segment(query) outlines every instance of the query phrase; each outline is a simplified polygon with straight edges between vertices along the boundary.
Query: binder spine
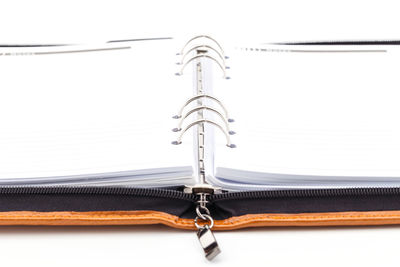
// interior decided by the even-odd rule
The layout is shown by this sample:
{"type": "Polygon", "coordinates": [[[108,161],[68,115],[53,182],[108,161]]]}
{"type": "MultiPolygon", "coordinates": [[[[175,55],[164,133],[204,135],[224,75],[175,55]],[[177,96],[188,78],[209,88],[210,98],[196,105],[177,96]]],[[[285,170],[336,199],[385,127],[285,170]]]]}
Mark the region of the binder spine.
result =
{"type": "Polygon", "coordinates": [[[206,184],[206,157],[206,133],[211,135],[211,132],[206,130],[210,127],[216,128],[224,134],[227,147],[232,148],[237,147],[232,142],[230,136],[235,134],[230,125],[234,120],[229,116],[228,111],[221,101],[214,96],[208,93],[204,88],[207,81],[206,73],[210,63],[215,65],[222,73],[224,79],[230,79],[226,72],[229,68],[226,64],[227,56],[219,43],[214,39],[206,35],[200,35],[190,39],[178,54],[181,58],[177,64],[181,66],[179,72],[175,75],[182,75],[189,64],[193,64],[194,72],[194,79],[195,95],[188,99],[173,118],[179,120],[177,127],[173,128],[172,131],[179,133],[177,139],[171,143],[177,145],[181,144],[185,134],[189,129],[194,128],[195,130],[196,160],[197,162],[196,166],[197,178],[200,184],[206,184]],[[190,121],[191,115],[196,115],[195,120],[190,121]],[[202,41],[200,44],[196,41],[202,41]]]}
{"type": "Polygon", "coordinates": [[[197,175],[198,184],[186,187],[185,192],[197,195],[196,217],[194,223],[198,230],[197,235],[206,255],[206,258],[210,260],[220,253],[218,244],[211,230],[214,224],[214,221],[207,206],[209,196],[222,191],[207,183],[206,176],[206,167],[214,169],[213,162],[214,153],[207,153],[214,147],[213,142],[213,129],[217,128],[225,135],[227,147],[232,148],[236,147],[231,141],[230,136],[236,133],[229,127],[234,120],[228,115],[228,111],[221,101],[212,95],[211,68],[215,64],[223,74],[223,78],[228,79],[226,61],[228,58],[221,46],[215,39],[206,35],[200,35],[189,40],[178,54],[182,57],[178,63],[181,67],[177,75],[183,75],[184,71],[189,64],[193,64],[194,74],[194,95],[187,100],[180,109],[177,115],[173,116],[174,119],[179,119],[178,125],[171,130],[179,133],[177,139],[171,143],[177,145],[182,144],[182,138],[189,129],[194,128],[194,138],[196,166],[195,167],[197,175]],[[197,115],[194,120],[189,120],[193,115],[197,115]],[[203,42],[199,44],[194,43],[201,40],[203,42]],[[208,157],[205,155],[212,155],[208,157]]]}

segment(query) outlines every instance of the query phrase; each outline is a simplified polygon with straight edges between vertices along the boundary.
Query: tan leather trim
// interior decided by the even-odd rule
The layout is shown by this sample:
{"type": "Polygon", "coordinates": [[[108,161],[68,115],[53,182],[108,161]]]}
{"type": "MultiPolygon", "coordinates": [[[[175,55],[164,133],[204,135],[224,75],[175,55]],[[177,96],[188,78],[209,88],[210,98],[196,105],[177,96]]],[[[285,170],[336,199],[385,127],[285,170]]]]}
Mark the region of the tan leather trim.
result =
{"type": "MultiPolygon", "coordinates": [[[[161,212],[151,211],[116,211],[94,212],[43,212],[17,211],[15,212],[0,212],[0,225],[131,225],[162,224],[176,228],[187,229],[195,229],[192,219],[182,219],[176,216],[161,212]]],[[[371,212],[347,212],[325,213],[282,214],[252,214],[234,217],[228,219],[215,221],[215,230],[230,230],[250,227],[273,226],[322,226],[345,225],[371,225],[400,224],[400,211],[373,211],[371,212]]]]}
{"type": "Polygon", "coordinates": [[[93,212],[43,212],[21,211],[14,212],[0,212],[0,225],[136,225],[159,224],[164,224],[175,228],[188,229],[194,229],[193,220],[187,219],[182,219],[176,216],[161,212],[153,211],[115,211],[93,212]]]}
{"type": "Polygon", "coordinates": [[[377,225],[400,224],[400,211],[375,211],[371,212],[344,212],[322,213],[283,214],[252,214],[230,218],[225,220],[216,222],[215,229],[222,230],[230,230],[251,227],[274,226],[339,226],[362,225],[377,225]]]}

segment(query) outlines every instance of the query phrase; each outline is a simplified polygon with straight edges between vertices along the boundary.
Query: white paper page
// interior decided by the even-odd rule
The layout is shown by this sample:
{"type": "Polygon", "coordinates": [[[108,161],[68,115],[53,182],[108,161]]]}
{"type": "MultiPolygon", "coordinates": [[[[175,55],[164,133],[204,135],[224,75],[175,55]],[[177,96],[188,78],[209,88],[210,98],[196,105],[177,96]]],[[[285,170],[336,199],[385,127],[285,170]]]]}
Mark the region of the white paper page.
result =
{"type": "MultiPolygon", "coordinates": [[[[216,168],[221,167],[260,172],[313,175],[380,176],[400,176],[400,125],[397,120],[400,113],[400,86],[399,75],[400,49],[395,47],[374,47],[374,49],[388,49],[387,53],[375,52],[368,53],[360,52],[347,53],[329,52],[314,53],[294,52],[255,52],[239,50],[230,51],[231,81],[227,83],[216,81],[216,92],[236,120],[231,126],[237,133],[232,139],[238,148],[227,149],[222,135],[218,137],[215,162],[216,168]]],[[[278,49],[290,49],[287,47],[274,47],[278,49]]],[[[317,49],[320,47],[308,47],[307,49],[317,49]]],[[[322,49],[335,49],[335,47],[326,47],[322,49]]]]}
{"type": "MultiPolygon", "coordinates": [[[[186,97],[181,95],[185,90],[191,95],[191,79],[175,76],[176,68],[176,42],[169,40],[113,44],[117,47],[133,46],[128,50],[29,56],[0,56],[0,88],[0,178],[36,177],[80,174],[184,166],[192,166],[193,149],[190,142],[186,142],[179,146],[170,145],[177,135],[171,132],[176,122],[171,118],[177,111],[186,97]]],[[[43,48],[39,51],[95,48],[103,45],[93,45],[88,47],[68,48],[43,48]]],[[[17,51],[29,52],[35,49],[21,49],[17,51]]]]}

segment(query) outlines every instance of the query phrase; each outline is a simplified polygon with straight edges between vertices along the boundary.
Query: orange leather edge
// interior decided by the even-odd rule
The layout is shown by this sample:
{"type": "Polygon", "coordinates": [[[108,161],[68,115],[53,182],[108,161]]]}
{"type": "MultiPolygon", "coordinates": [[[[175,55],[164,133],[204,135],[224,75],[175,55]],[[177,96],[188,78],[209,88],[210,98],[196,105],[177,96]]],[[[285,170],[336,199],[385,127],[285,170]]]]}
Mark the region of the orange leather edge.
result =
{"type": "MultiPolygon", "coordinates": [[[[162,224],[176,228],[185,229],[195,229],[194,224],[192,219],[183,219],[176,216],[161,212],[153,211],[115,211],[93,212],[43,212],[21,211],[13,212],[0,212],[0,225],[133,225],[162,224]]],[[[251,227],[274,226],[322,226],[355,225],[373,225],[400,224],[400,211],[370,211],[368,212],[342,212],[320,213],[284,214],[251,214],[229,218],[224,220],[215,220],[214,230],[230,230],[251,227]]]]}

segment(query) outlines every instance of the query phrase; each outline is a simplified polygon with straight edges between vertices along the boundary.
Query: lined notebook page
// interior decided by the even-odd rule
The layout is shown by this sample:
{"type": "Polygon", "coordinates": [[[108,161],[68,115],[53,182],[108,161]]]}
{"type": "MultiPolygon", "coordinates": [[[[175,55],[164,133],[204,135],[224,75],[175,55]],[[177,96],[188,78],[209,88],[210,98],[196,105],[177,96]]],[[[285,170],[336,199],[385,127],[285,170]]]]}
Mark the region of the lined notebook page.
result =
{"type": "Polygon", "coordinates": [[[191,92],[191,79],[186,84],[183,76],[178,79],[174,74],[176,46],[171,40],[129,43],[133,48],[126,50],[32,56],[0,56],[1,87],[0,108],[0,178],[11,178],[66,175],[181,166],[192,166],[193,149],[190,141],[176,147],[170,144],[176,137],[171,131],[176,121],[170,119],[178,110],[184,99],[181,95],[184,90],[191,92]]]}
{"type": "MultiPolygon", "coordinates": [[[[326,52],[318,53],[290,52],[255,52],[240,50],[230,51],[231,79],[230,84],[217,83],[218,95],[224,102],[236,120],[231,127],[238,133],[232,138],[237,145],[236,149],[226,149],[223,136],[217,136],[216,167],[232,168],[251,171],[294,174],[366,176],[400,176],[400,130],[399,117],[400,111],[399,48],[393,47],[384,47],[388,53],[374,52],[367,53],[359,52],[348,53],[326,52]]],[[[307,49],[319,49],[319,47],[308,47],[307,49]]],[[[283,50],[289,47],[278,47],[283,50]]]]}

